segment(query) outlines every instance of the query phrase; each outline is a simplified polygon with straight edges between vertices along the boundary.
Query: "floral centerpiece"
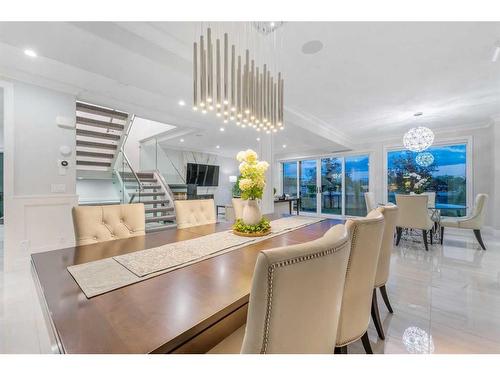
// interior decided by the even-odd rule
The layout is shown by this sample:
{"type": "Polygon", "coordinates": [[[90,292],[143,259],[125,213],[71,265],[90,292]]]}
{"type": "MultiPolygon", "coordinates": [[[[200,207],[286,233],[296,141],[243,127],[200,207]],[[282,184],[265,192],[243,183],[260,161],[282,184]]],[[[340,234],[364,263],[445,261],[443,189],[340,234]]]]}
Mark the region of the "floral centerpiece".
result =
{"type": "Polygon", "coordinates": [[[259,161],[257,153],[249,148],[248,150],[239,152],[236,157],[240,164],[239,166],[240,176],[238,184],[241,193],[241,197],[245,202],[242,217],[237,220],[233,229],[238,232],[247,234],[254,233],[258,233],[267,234],[270,229],[269,221],[265,218],[263,218],[257,201],[262,198],[265,186],[266,187],[265,174],[270,165],[265,161],[259,161]]]}
{"type": "Polygon", "coordinates": [[[414,172],[408,174],[403,177],[405,181],[404,184],[406,190],[410,192],[410,191],[416,193],[416,194],[420,194],[425,191],[426,187],[428,186],[430,182],[428,178],[424,178],[420,175],[414,172]]]}

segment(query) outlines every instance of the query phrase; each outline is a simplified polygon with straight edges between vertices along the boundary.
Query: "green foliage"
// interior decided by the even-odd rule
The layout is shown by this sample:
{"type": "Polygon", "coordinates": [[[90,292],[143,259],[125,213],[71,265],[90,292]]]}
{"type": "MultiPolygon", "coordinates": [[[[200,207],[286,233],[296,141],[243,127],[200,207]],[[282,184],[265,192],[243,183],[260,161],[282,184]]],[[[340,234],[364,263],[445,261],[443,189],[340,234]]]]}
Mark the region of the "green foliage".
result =
{"type": "Polygon", "coordinates": [[[237,179],[232,188],[232,194],[233,198],[237,198],[241,197],[241,190],[239,187],[239,182],[241,178],[241,176],[240,174],[237,178],[237,179]]]}
{"type": "Polygon", "coordinates": [[[244,223],[242,219],[237,219],[234,225],[233,224],[233,229],[239,232],[244,233],[253,233],[266,232],[271,229],[270,222],[267,218],[263,217],[260,221],[260,222],[255,225],[248,225],[244,223]]]}
{"type": "Polygon", "coordinates": [[[392,168],[388,173],[389,191],[400,193],[409,193],[411,192],[420,193],[427,190],[433,179],[432,173],[437,170],[437,166],[433,164],[429,166],[421,166],[416,163],[414,153],[410,151],[406,151],[393,162],[392,168]],[[419,181],[423,179],[427,182],[424,184],[419,181]],[[418,178],[414,176],[418,174],[418,178]]]}

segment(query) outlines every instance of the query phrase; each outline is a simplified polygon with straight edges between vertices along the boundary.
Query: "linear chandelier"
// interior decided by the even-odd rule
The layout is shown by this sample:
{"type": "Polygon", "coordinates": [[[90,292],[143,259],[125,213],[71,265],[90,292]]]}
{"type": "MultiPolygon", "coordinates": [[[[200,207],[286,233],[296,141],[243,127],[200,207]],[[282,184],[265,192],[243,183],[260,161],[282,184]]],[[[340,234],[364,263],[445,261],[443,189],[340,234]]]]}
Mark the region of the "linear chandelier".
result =
{"type": "MultiPolygon", "coordinates": [[[[193,43],[193,111],[200,111],[204,114],[212,111],[226,124],[230,121],[234,121],[237,126],[254,128],[256,131],[270,133],[284,129],[284,79],[281,72],[276,73],[277,69],[268,63],[264,63],[260,66],[250,54],[250,50],[245,47],[243,56],[237,53],[236,45],[229,42],[229,36],[227,32],[221,33],[222,38],[212,36],[212,28],[208,27],[205,34],[201,33],[198,40],[193,43]]],[[[253,27],[263,34],[273,33],[276,27],[273,21],[270,27],[263,31],[254,24],[253,27]]]]}

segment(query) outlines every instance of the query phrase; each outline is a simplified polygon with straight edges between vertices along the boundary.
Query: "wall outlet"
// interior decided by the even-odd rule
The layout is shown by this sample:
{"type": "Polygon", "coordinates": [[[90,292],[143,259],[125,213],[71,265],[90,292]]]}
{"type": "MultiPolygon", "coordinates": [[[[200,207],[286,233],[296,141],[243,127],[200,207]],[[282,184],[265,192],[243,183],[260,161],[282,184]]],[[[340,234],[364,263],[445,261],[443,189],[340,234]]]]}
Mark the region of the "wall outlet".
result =
{"type": "Polygon", "coordinates": [[[66,191],[66,184],[51,184],[51,192],[54,193],[65,193],[66,191]]]}

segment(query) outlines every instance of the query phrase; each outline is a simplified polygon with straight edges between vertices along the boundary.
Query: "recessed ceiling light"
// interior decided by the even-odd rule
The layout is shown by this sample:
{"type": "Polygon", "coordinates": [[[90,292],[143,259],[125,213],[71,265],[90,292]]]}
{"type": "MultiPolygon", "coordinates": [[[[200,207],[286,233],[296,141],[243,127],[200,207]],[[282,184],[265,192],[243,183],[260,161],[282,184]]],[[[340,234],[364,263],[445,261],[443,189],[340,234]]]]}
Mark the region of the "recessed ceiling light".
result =
{"type": "Polygon", "coordinates": [[[305,54],[315,54],[322,50],[323,48],[323,44],[321,41],[317,40],[313,40],[306,42],[302,47],[302,52],[305,54]]]}
{"type": "Polygon", "coordinates": [[[260,141],[260,137],[259,137],[255,139],[258,141],[260,141]]]}
{"type": "Polygon", "coordinates": [[[24,54],[28,56],[33,58],[37,57],[37,53],[34,50],[30,49],[25,49],[24,52],[24,54]]]}
{"type": "Polygon", "coordinates": [[[225,131],[225,129],[226,128],[222,127],[220,129],[221,132],[225,131]]]}
{"type": "Polygon", "coordinates": [[[275,26],[275,22],[270,22],[270,26],[273,27],[275,26]]]}
{"type": "Polygon", "coordinates": [[[216,148],[219,149],[220,149],[220,145],[217,145],[216,148]]]}
{"type": "Polygon", "coordinates": [[[184,140],[182,137],[180,140],[181,143],[185,141],[184,140]]]}
{"type": "Polygon", "coordinates": [[[283,144],[282,147],[285,148],[287,147],[286,144],[283,144]]]}
{"type": "Polygon", "coordinates": [[[185,104],[186,104],[184,100],[179,100],[179,103],[178,101],[179,106],[185,106],[185,104]]]}

